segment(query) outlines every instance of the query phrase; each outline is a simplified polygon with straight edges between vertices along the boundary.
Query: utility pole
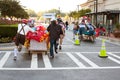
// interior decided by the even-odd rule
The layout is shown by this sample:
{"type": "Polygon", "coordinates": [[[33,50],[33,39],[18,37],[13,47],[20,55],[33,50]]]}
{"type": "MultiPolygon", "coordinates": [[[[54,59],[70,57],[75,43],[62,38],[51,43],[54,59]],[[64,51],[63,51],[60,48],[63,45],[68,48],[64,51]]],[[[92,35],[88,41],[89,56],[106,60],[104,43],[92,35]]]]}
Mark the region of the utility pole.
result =
{"type": "Polygon", "coordinates": [[[96,1],[96,28],[98,24],[97,23],[97,19],[98,7],[98,0],[94,0],[96,1]]]}
{"type": "Polygon", "coordinates": [[[61,14],[60,10],[60,6],[59,9],[59,16],[61,14]]]}
{"type": "Polygon", "coordinates": [[[79,5],[77,5],[77,8],[79,12],[79,5]]]}

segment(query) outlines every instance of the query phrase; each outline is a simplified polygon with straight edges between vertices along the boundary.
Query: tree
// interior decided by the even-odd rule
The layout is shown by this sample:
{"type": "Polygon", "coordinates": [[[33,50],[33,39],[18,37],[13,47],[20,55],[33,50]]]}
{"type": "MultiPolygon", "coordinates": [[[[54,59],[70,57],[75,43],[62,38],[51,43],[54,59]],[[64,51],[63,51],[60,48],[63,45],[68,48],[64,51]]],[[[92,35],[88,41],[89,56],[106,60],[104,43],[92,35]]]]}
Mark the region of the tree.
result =
{"type": "Polygon", "coordinates": [[[63,18],[67,21],[68,21],[70,17],[67,15],[63,18]]]}
{"type": "Polygon", "coordinates": [[[37,14],[38,17],[44,16],[42,15],[46,12],[41,12],[40,10],[37,14]]]}
{"type": "Polygon", "coordinates": [[[86,13],[88,13],[92,11],[89,9],[83,9],[79,11],[74,11],[69,13],[69,16],[75,18],[79,18],[86,15],[86,13]]]}
{"type": "Polygon", "coordinates": [[[37,15],[34,10],[28,9],[27,12],[30,17],[37,17],[37,15]]]}
{"type": "Polygon", "coordinates": [[[77,16],[80,17],[87,15],[85,14],[91,12],[91,10],[89,9],[83,9],[79,11],[78,12],[79,15],[77,16]]]}
{"type": "Polygon", "coordinates": [[[28,15],[19,3],[19,1],[15,0],[1,0],[0,2],[0,6],[1,14],[4,18],[5,17],[7,16],[11,18],[11,21],[13,17],[20,18],[24,17],[28,17],[28,15]]]}
{"type": "Polygon", "coordinates": [[[78,18],[78,16],[76,15],[78,15],[77,11],[73,11],[71,12],[70,12],[69,16],[74,18],[78,18]]]}

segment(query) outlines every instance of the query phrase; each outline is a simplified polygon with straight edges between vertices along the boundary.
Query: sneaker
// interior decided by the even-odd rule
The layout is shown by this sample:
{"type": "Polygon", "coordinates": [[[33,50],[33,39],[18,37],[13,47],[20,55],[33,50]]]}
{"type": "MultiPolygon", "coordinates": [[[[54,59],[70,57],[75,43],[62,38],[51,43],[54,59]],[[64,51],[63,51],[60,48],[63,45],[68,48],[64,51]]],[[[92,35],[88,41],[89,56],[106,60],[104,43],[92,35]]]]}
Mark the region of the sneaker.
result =
{"type": "Polygon", "coordinates": [[[49,57],[52,59],[54,58],[54,55],[49,57]]]}
{"type": "Polygon", "coordinates": [[[17,60],[17,56],[14,56],[13,60],[16,61],[17,60]]]}
{"type": "Polygon", "coordinates": [[[63,49],[61,48],[63,47],[59,46],[59,50],[63,49]]]}
{"type": "Polygon", "coordinates": [[[22,50],[22,46],[20,46],[22,45],[18,46],[18,51],[20,52],[22,50]]]}
{"type": "Polygon", "coordinates": [[[55,51],[56,55],[58,52],[56,48],[55,51]]]}

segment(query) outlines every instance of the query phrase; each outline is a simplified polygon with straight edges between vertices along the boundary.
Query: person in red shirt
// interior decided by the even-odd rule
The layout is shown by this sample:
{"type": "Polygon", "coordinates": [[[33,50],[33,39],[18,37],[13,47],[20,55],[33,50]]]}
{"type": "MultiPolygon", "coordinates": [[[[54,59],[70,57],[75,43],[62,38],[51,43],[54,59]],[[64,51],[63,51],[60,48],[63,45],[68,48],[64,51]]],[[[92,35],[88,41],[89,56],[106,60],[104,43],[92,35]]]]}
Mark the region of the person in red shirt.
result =
{"type": "Polygon", "coordinates": [[[106,30],[102,25],[100,28],[100,35],[105,35],[106,31],[106,30]]]}

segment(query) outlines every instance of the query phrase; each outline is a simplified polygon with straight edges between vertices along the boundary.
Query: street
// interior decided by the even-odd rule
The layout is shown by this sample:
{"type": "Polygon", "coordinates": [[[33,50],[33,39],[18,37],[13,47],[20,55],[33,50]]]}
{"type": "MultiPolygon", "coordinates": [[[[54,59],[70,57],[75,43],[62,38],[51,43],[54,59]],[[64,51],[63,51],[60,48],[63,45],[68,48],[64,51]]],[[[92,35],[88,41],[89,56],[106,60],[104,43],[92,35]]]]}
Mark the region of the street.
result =
{"type": "Polygon", "coordinates": [[[74,45],[74,41],[72,36],[72,32],[73,31],[69,30],[67,32],[66,30],[66,35],[63,42],[62,49],[63,50],[59,50],[58,54],[55,54],[55,58],[54,59],[50,59],[48,55],[39,53],[40,54],[33,54],[29,55],[28,53],[24,53],[24,48],[18,55],[17,61],[14,61],[13,58],[13,52],[12,50],[0,51],[0,80],[120,80],[120,75],[119,77],[120,71],[120,44],[119,44],[112,42],[106,40],[105,45],[108,57],[106,58],[101,58],[98,56],[101,49],[102,42],[100,38],[96,38],[95,42],[86,41],[82,41],[81,40],[80,45],[74,45]]]}

